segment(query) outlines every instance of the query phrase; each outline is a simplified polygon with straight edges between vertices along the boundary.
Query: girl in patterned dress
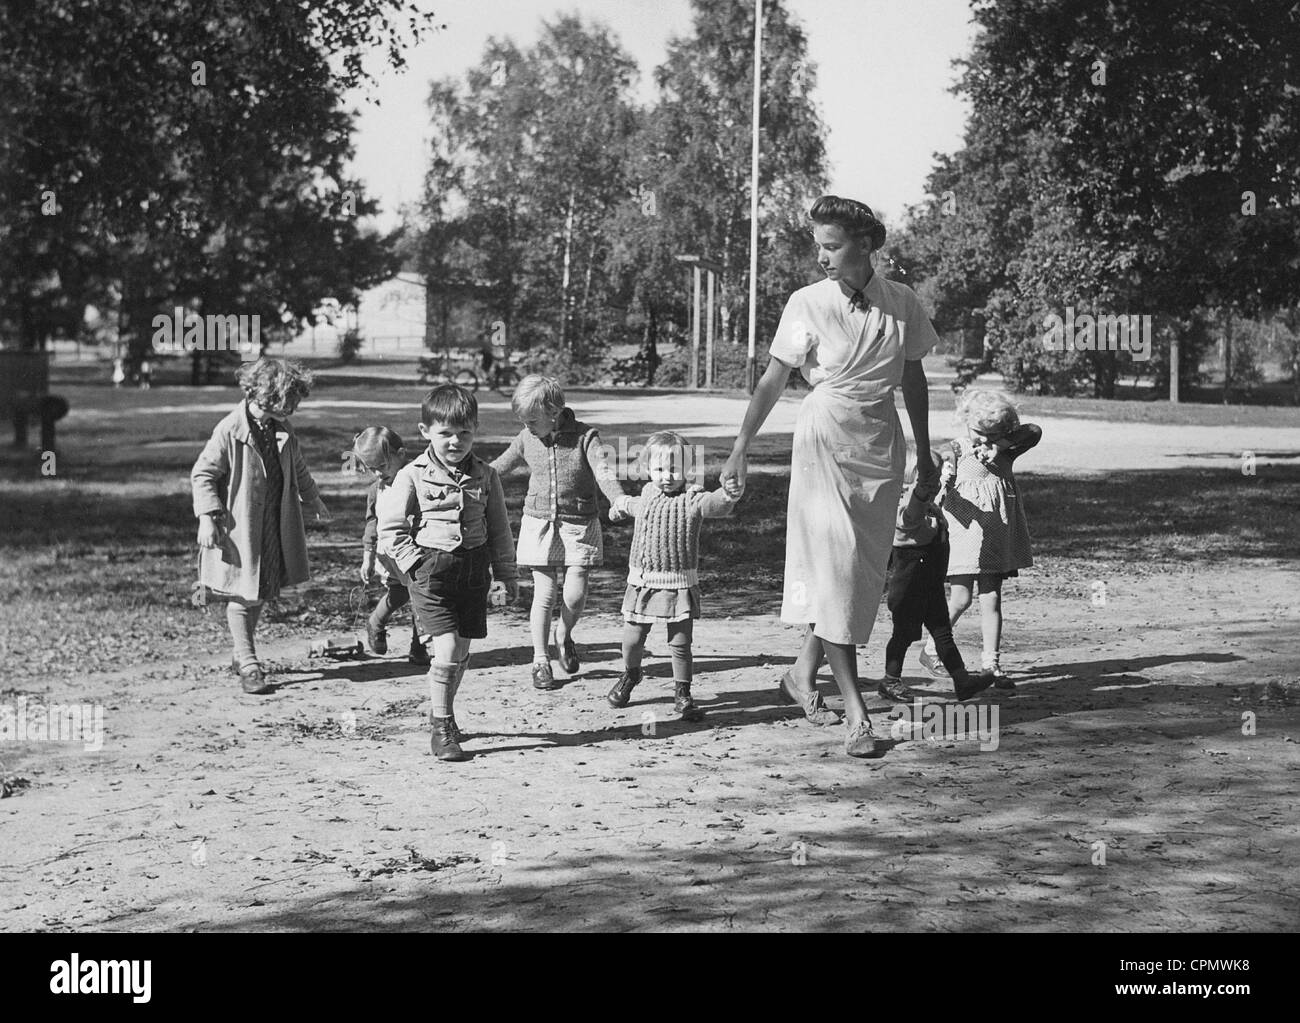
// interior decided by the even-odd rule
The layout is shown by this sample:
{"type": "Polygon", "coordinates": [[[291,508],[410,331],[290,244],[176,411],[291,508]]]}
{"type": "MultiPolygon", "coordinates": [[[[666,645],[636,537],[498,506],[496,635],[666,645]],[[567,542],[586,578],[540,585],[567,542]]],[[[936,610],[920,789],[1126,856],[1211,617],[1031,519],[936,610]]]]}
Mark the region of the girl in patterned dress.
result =
{"type": "MultiPolygon", "coordinates": [[[[950,584],[949,615],[953,628],[970,604],[978,582],[983,638],[983,669],[992,672],[1000,689],[1015,686],[1000,670],[1000,645],[1002,629],[1001,582],[1033,564],[1030,536],[1022,498],[1013,471],[1014,460],[1041,441],[1041,428],[1032,424],[1021,424],[1015,407],[1004,394],[981,388],[967,388],[957,405],[957,420],[967,428],[967,438],[952,440],[950,461],[945,457],[943,511],[949,528],[951,551],[947,577],[950,584]]],[[[920,658],[922,663],[935,677],[947,677],[930,636],[920,658]]]]}
{"type": "Polygon", "coordinates": [[[694,619],[700,617],[700,595],[698,583],[699,538],[703,518],[728,516],[743,493],[743,485],[731,479],[722,488],[712,492],[686,487],[687,444],[680,435],[663,430],[648,438],[643,454],[649,479],[639,498],[621,497],[612,510],[611,519],[634,516],[636,523],[629,556],[629,576],[622,609],[625,622],[623,641],[624,672],[606,696],[611,707],[626,707],[633,689],[642,679],[641,661],[651,625],[661,622],[666,624],[675,686],[675,710],[683,720],[696,720],[702,715],[691,694],[693,670],[691,648],[694,619]]]}

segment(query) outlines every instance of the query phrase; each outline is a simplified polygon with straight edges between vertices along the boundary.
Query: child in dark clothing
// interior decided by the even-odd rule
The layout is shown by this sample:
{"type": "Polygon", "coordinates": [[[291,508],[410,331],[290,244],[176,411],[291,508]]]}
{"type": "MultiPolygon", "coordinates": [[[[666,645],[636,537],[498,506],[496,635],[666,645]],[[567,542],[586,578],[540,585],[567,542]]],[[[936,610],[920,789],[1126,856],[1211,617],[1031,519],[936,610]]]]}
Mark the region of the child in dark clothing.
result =
{"type": "MultiPolygon", "coordinates": [[[[893,633],[886,647],[885,679],[878,688],[878,694],[897,703],[908,703],[911,697],[901,683],[902,666],[908,646],[922,638],[922,625],[931,633],[941,661],[953,679],[958,700],[967,700],[993,684],[991,673],[970,674],[953,639],[944,588],[949,558],[949,544],[945,517],[935,504],[939,486],[916,481],[916,460],[910,453],[905,485],[898,512],[887,587],[887,604],[893,620],[893,633]]],[[[936,467],[942,462],[935,458],[936,467]]]]}
{"type": "MultiPolygon", "coordinates": [[[[410,581],[384,549],[379,551],[378,522],[379,506],[391,499],[393,479],[406,462],[403,442],[395,432],[385,427],[375,426],[362,431],[353,439],[353,457],[359,470],[376,477],[367,494],[363,540],[363,560],[359,575],[363,583],[369,584],[378,576],[386,589],[367,621],[367,637],[372,652],[382,655],[388,651],[386,624],[395,612],[408,604],[410,581]]],[[[411,643],[408,655],[409,664],[427,667],[431,663],[427,649],[419,639],[419,630],[413,613],[411,643]]]]}

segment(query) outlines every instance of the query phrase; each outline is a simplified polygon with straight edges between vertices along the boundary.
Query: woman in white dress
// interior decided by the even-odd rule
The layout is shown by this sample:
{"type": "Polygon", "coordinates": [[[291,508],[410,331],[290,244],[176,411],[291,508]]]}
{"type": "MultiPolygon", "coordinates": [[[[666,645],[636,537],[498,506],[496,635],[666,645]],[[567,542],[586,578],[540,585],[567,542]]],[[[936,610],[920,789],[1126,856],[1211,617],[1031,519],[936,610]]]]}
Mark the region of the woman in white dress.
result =
{"type": "MultiPolygon", "coordinates": [[[[815,674],[825,654],[845,703],[846,753],[864,758],[882,753],[857,687],[856,646],[868,642],[884,587],[906,455],[906,441],[895,409],[894,388],[901,386],[917,450],[929,450],[927,380],[920,360],[939,340],[912,289],[875,274],[870,255],[883,245],[886,230],[864,203],[823,195],[810,210],[818,259],[827,279],[796,291],[787,303],[770,350],[771,360],[753,395],[721,479],[745,483],[748,447],[782,394],[792,370],[798,368],[812,389],[801,405],[794,435],[789,491],[782,621],[806,624],[805,639],[797,661],[778,684],[782,699],[802,705],[808,719],[821,725],[838,723],[815,689],[815,674]]],[[[926,459],[921,474],[937,483],[937,472],[926,459]]]]}

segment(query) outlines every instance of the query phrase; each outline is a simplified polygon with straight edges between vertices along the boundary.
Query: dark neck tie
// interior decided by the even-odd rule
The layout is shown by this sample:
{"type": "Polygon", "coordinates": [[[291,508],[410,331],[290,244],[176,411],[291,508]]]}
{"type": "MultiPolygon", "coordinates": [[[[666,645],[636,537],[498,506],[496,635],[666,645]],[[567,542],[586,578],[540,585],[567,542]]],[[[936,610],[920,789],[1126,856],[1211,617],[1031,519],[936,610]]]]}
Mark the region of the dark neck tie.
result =
{"type": "Polygon", "coordinates": [[[871,303],[865,294],[865,289],[870,283],[874,276],[874,271],[868,277],[862,288],[853,290],[849,300],[851,312],[859,309],[865,312],[871,308],[871,303]]]}

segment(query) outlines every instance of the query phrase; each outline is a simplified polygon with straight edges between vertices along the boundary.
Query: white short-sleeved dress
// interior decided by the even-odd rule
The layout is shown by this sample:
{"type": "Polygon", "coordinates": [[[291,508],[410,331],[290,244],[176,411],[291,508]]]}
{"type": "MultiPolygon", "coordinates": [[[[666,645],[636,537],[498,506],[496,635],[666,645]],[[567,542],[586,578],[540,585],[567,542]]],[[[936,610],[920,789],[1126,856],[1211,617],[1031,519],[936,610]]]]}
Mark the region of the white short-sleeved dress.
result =
{"type": "Polygon", "coordinates": [[[885,280],[877,272],[863,289],[869,307],[853,309],[849,294],[830,278],[794,292],[785,308],[769,354],[800,371],[812,389],[800,407],[794,435],[788,509],[782,621],[814,624],[817,637],[836,643],[862,645],[869,640],[882,593],[890,553],[906,455],[906,443],[892,393],[902,380],[904,361],[919,359],[937,343],[938,337],[914,292],[905,285],[885,280]]]}

